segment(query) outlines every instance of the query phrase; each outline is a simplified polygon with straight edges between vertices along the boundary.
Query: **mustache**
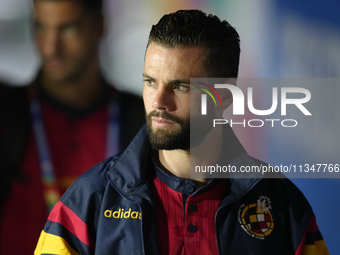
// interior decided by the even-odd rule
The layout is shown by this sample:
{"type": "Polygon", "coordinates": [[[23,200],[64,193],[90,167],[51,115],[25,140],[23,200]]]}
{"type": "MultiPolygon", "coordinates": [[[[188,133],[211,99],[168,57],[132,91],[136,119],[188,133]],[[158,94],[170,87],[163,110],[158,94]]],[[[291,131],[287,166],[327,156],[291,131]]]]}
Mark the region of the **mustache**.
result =
{"type": "Polygon", "coordinates": [[[165,111],[160,111],[154,110],[147,115],[147,119],[151,121],[152,116],[153,117],[157,117],[172,121],[179,124],[182,124],[182,120],[178,117],[174,116],[169,113],[165,111]]]}

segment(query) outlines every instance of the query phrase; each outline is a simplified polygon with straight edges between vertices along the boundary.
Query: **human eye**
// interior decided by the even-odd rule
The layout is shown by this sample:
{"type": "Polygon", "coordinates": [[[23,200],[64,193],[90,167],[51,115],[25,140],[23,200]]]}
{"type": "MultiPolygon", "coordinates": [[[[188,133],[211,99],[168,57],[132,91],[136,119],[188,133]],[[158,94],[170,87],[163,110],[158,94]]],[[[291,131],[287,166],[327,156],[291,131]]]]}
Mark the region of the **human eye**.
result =
{"type": "Polygon", "coordinates": [[[145,85],[150,86],[150,87],[155,85],[155,83],[153,79],[144,77],[143,80],[145,84],[145,85]]]}
{"type": "Polygon", "coordinates": [[[79,26],[75,24],[67,24],[69,25],[65,25],[61,27],[61,29],[64,33],[72,35],[78,34],[79,32],[79,26]]]}
{"type": "Polygon", "coordinates": [[[190,90],[190,86],[182,84],[176,84],[174,87],[175,90],[185,92],[190,90]]]}
{"type": "Polygon", "coordinates": [[[44,28],[43,24],[42,24],[39,22],[34,22],[33,27],[35,33],[39,33],[43,32],[44,28]]]}

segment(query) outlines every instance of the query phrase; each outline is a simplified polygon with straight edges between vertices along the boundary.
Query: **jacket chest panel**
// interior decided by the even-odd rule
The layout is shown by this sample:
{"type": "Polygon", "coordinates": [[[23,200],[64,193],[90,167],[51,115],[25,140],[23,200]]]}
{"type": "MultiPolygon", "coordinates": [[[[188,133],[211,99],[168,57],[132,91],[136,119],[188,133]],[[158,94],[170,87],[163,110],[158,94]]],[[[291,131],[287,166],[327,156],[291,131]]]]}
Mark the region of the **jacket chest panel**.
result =
{"type": "Polygon", "coordinates": [[[123,199],[120,204],[112,206],[107,205],[102,208],[98,223],[97,234],[96,250],[95,254],[122,254],[126,255],[131,254],[143,254],[142,222],[142,213],[140,207],[136,204],[129,202],[125,199],[123,199]]]}
{"type": "Polygon", "coordinates": [[[221,209],[217,216],[217,235],[221,254],[288,254],[292,253],[291,240],[286,239],[290,234],[290,222],[282,216],[287,213],[278,205],[276,199],[272,200],[263,193],[264,195],[247,196],[221,209]],[[253,251],[261,251],[261,253],[257,253],[253,251]]]}

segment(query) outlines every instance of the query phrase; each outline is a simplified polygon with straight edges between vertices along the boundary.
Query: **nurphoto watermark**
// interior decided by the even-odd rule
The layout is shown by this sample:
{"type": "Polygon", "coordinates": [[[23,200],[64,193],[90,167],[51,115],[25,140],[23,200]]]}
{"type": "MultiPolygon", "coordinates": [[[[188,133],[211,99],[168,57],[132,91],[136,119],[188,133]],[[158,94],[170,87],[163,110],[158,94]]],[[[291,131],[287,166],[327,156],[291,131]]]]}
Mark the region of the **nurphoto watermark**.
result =
{"type": "Polygon", "coordinates": [[[190,141],[191,175],[197,178],[215,177],[220,178],[231,176],[238,178],[256,178],[260,176],[271,178],[282,178],[286,176],[296,178],[340,178],[339,165],[335,158],[330,161],[317,161],[313,151],[308,155],[312,140],[317,141],[313,128],[331,113],[321,102],[320,96],[330,90],[338,81],[301,79],[245,79],[223,78],[195,78],[190,80],[190,141]],[[288,157],[281,153],[280,146],[286,148],[288,157]],[[264,155],[264,159],[260,158],[252,158],[252,154],[264,155]],[[301,142],[296,146],[286,146],[290,138],[291,145],[301,142]],[[301,153],[299,158],[293,157],[301,153]],[[305,143],[305,151],[302,150],[305,143]],[[295,154],[291,155],[295,149],[295,154]]]}

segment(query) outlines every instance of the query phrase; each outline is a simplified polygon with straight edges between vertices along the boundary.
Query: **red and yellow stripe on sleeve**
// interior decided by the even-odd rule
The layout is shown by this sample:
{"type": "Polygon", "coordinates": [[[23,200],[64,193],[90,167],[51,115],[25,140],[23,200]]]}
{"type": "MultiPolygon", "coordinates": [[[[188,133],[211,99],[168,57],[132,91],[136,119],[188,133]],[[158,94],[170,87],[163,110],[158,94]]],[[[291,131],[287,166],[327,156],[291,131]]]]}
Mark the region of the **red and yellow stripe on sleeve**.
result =
{"type": "Polygon", "coordinates": [[[300,244],[295,254],[296,255],[330,255],[326,245],[316,223],[316,221],[315,216],[313,216],[310,222],[307,230],[305,235],[300,243],[300,244]]]}
{"type": "Polygon", "coordinates": [[[87,224],[65,204],[59,201],[54,207],[48,218],[48,222],[41,234],[35,251],[35,255],[46,254],[57,254],[78,255],[82,251],[88,250],[89,251],[94,250],[95,238],[91,235],[87,224]]]}
{"type": "Polygon", "coordinates": [[[35,255],[48,254],[53,254],[74,255],[80,255],[80,254],[73,250],[66,241],[62,238],[58,236],[47,233],[44,231],[42,231],[36,248],[34,252],[35,255]]]}

